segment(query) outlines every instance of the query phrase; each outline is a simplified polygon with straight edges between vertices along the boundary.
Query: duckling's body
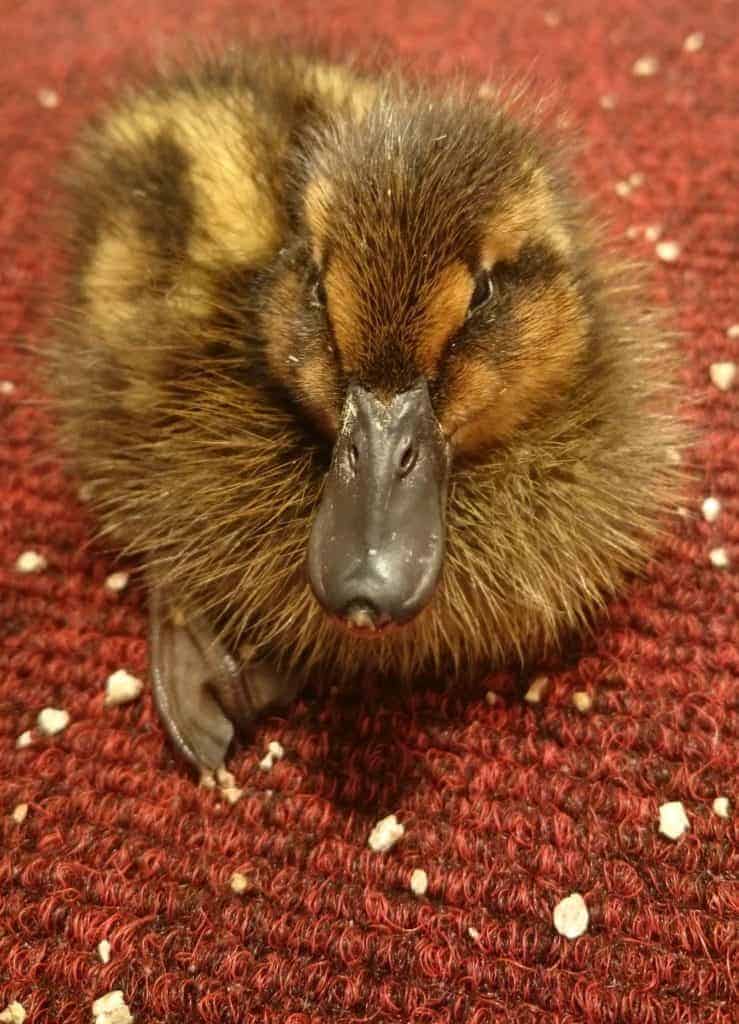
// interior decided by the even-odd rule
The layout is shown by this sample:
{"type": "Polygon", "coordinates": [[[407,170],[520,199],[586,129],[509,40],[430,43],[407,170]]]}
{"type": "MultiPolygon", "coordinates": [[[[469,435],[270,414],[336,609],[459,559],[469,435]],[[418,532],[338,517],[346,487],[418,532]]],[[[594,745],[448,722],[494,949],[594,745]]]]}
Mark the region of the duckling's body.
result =
{"type": "Polygon", "coordinates": [[[151,595],[153,680],[161,715],[180,750],[201,767],[221,766],[236,722],[294,694],[311,675],[347,678],[378,672],[406,682],[422,673],[477,672],[512,657],[527,659],[554,647],[564,631],[586,624],[593,610],[648,554],[660,514],[675,501],[677,481],[666,450],[683,442],[674,412],[669,351],[632,282],[595,252],[591,228],[539,139],[503,109],[460,88],[448,94],[297,57],[257,55],[225,58],[127,99],[89,130],[70,169],[72,271],[67,310],[54,353],[54,374],[63,430],[107,533],[143,559],[151,595]]]}

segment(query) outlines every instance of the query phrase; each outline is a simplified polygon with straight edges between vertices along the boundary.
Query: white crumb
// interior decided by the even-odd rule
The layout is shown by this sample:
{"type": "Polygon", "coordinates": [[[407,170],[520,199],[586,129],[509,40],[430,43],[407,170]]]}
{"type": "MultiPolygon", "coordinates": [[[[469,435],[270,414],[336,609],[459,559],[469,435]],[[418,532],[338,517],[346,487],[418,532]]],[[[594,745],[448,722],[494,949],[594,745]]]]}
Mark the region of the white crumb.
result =
{"type": "Polygon", "coordinates": [[[734,381],[736,374],[736,366],[735,362],[725,361],[723,362],[716,362],[710,365],[709,370],[710,379],[715,386],[723,391],[728,391],[731,387],[734,381]]]}
{"type": "Polygon", "coordinates": [[[682,802],[678,801],[672,801],[660,805],[659,810],[659,832],[669,838],[675,840],[679,838],[685,831],[689,829],[689,821],[682,802]]]}
{"type": "Polygon", "coordinates": [[[99,958],[103,964],[109,963],[111,958],[111,947],[110,943],[107,939],[103,939],[97,946],[97,951],[99,958]]]}
{"type": "Polygon", "coordinates": [[[123,998],[122,990],[114,990],[100,997],[93,1003],[92,1012],[95,1019],[95,1024],[132,1024],[133,1018],[123,998]]]}
{"type": "Polygon", "coordinates": [[[709,496],[703,500],[701,507],[703,517],[707,522],[711,523],[715,522],[719,515],[721,510],[721,505],[719,500],[715,497],[709,496]]]}
{"type": "Polygon", "coordinates": [[[53,109],[59,106],[59,95],[55,90],[48,88],[42,88],[37,91],[37,99],[40,105],[46,109],[53,109]]]}
{"type": "Polygon", "coordinates": [[[630,195],[632,188],[631,184],[627,181],[623,180],[615,183],[614,190],[618,196],[624,198],[630,195]]]}
{"type": "Polygon", "coordinates": [[[539,703],[545,694],[549,684],[548,676],[540,675],[533,680],[523,698],[529,703],[539,703]]]}
{"type": "Polygon", "coordinates": [[[479,941],[481,934],[477,928],[471,926],[467,929],[469,937],[475,941],[479,941]]]}
{"type": "Polygon", "coordinates": [[[0,1014],[0,1021],[3,1024],[24,1024],[27,1015],[25,1009],[21,1003],[13,1000],[0,1014]]]}
{"type": "Polygon", "coordinates": [[[658,224],[654,224],[650,225],[647,225],[644,231],[644,236],[647,242],[654,243],[659,239],[662,232],[662,227],[658,224]]]}
{"type": "Polygon", "coordinates": [[[573,693],[572,700],[573,704],[578,711],[584,714],[592,708],[592,700],[589,694],[585,691],[576,691],[573,693]]]}
{"type": "Polygon", "coordinates": [[[637,188],[641,187],[644,183],[645,177],[643,173],[638,171],[636,172],[632,172],[629,176],[628,181],[632,188],[637,188]]]}
{"type": "Polygon", "coordinates": [[[563,899],[554,907],[553,916],[554,927],[559,934],[569,939],[574,939],[584,934],[588,927],[589,921],[589,912],[584,899],[580,893],[573,893],[563,899]]]}
{"type": "Polygon", "coordinates": [[[404,826],[398,822],[395,814],[391,814],[378,822],[371,831],[368,841],[370,848],[376,852],[384,852],[392,848],[403,836],[405,832],[404,826]]]}
{"type": "Polygon", "coordinates": [[[632,73],[638,77],[648,77],[656,74],[659,69],[659,62],[656,56],[650,55],[645,55],[636,60],[632,66],[632,73]]]}
{"type": "Polygon", "coordinates": [[[493,706],[499,703],[499,698],[498,694],[493,691],[486,691],[485,698],[486,702],[489,706],[493,706]]]}
{"type": "Polygon", "coordinates": [[[43,735],[52,736],[62,731],[68,726],[70,719],[69,713],[64,710],[48,707],[39,712],[37,719],[37,723],[39,730],[43,735]]]}
{"type": "Polygon", "coordinates": [[[600,97],[600,105],[602,109],[609,110],[613,110],[616,106],[616,97],[612,94],[605,94],[600,97]]]}
{"type": "Polygon", "coordinates": [[[680,255],[680,247],[677,242],[670,240],[656,242],[655,249],[658,258],[664,262],[676,262],[680,255]]]}
{"type": "Polygon", "coordinates": [[[683,42],[683,51],[691,53],[696,52],[702,49],[705,38],[702,32],[697,31],[688,35],[683,42]]]}
{"type": "Polygon", "coordinates": [[[31,730],[26,730],[17,737],[16,744],[16,749],[22,749],[32,745],[33,738],[31,730]]]}
{"type": "Polygon", "coordinates": [[[138,698],[143,690],[143,682],[123,669],[119,669],[109,676],[106,683],[105,706],[116,706],[130,702],[138,698]]]}
{"type": "Polygon", "coordinates": [[[425,870],[417,868],[413,870],[410,879],[410,888],[415,895],[421,896],[425,894],[428,888],[428,877],[425,870]]]}
{"type": "Polygon", "coordinates": [[[546,25],[551,28],[558,27],[561,23],[561,16],[557,11],[549,10],[544,12],[543,18],[546,25]]]}
{"type": "Polygon", "coordinates": [[[249,884],[247,876],[240,872],[234,872],[231,876],[229,881],[230,887],[235,894],[243,894],[248,888],[249,884]]]}
{"type": "Polygon", "coordinates": [[[219,786],[226,788],[230,788],[236,786],[236,780],[235,775],[223,767],[219,767],[216,771],[215,778],[219,786]]]}
{"type": "Polygon", "coordinates": [[[726,330],[727,337],[731,339],[735,339],[739,338],[739,323],[730,325],[726,330]]]}
{"type": "Polygon", "coordinates": [[[201,787],[208,789],[215,789],[216,785],[216,780],[212,771],[208,769],[201,769],[200,778],[199,783],[201,787]]]}
{"type": "Polygon", "coordinates": [[[634,225],[628,226],[625,233],[627,238],[631,240],[635,240],[639,237],[641,232],[641,227],[634,225]]]}
{"type": "Polygon", "coordinates": [[[275,762],[284,758],[285,752],[283,746],[277,741],[270,741],[268,745],[267,752],[259,763],[259,767],[264,771],[269,771],[273,767],[275,762]]]}
{"type": "Polygon", "coordinates": [[[6,380],[2,380],[0,383],[0,394],[6,396],[11,394],[15,391],[15,386],[13,382],[6,380]]]}
{"type": "Polygon", "coordinates": [[[721,547],[713,548],[709,553],[709,558],[712,565],[717,568],[724,569],[729,567],[729,558],[725,548],[721,547]]]}
{"type": "Polygon", "coordinates": [[[21,825],[26,819],[29,807],[27,803],[19,803],[13,810],[11,816],[14,822],[21,825]]]}
{"type": "Polygon", "coordinates": [[[229,804],[233,805],[239,801],[243,797],[244,790],[235,786],[233,787],[225,787],[220,791],[229,804]]]}
{"type": "Polygon", "coordinates": [[[105,581],[105,589],[113,593],[121,592],[127,585],[129,581],[129,573],[122,571],[118,571],[109,575],[105,581]]]}
{"type": "Polygon", "coordinates": [[[729,817],[729,810],[730,806],[728,798],[724,796],[717,796],[712,803],[712,811],[718,816],[725,819],[729,817]]]}
{"type": "Polygon", "coordinates": [[[677,514],[686,519],[690,516],[689,510],[683,506],[678,506],[676,509],[677,514]]]}
{"type": "Polygon", "coordinates": [[[47,566],[47,562],[43,555],[31,550],[21,553],[16,561],[15,566],[18,571],[24,573],[33,573],[43,571],[47,566]]]}

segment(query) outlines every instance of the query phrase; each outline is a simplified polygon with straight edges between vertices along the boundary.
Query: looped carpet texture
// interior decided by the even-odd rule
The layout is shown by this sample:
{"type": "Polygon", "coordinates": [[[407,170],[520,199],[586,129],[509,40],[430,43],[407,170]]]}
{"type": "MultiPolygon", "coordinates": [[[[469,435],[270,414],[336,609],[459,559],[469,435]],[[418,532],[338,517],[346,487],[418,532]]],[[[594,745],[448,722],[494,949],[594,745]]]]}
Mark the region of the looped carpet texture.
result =
{"type": "Polygon", "coordinates": [[[737,360],[739,309],[736,284],[739,48],[735,4],[581,0],[370,3],[203,0],[6,0],[0,12],[0,130],[2,137],[0,235],[0,1009],[18,1000],[31,1024],[88,1022],[94,999],[118,988],[137,1022],[472,1024],[726,1024],[737,1019],[737,826],[736,822],[739,510],[736,382],[725,391],[710,380],[710,364],[737,360]],[[426,686],[382,701],[373,692],[306,694],[284,717],[264,721],[231,764],[243,796],[234,805],[202,787],[173,759],[147,692],[124,707],[104,706],[105,680],[119,668],[146,679],[145,608],[135,577],[116,593],[104,581],[120,564],[91,541],[93,528],[55,451],[33,349],[45,343],[42,295],[53,278],[57,252],[45,213],[54,203],[53,170],[84,120],[125,79],[131,62],[148,63],[177,45],[183,31],[195,39],[320,35],[360,49],[378,47],[444,74],[462,61],[481,79],[527,75],[581,130],[576,174],[609,219],[614,246],[654,266],[654,302],[672,305],[680,332],[689,416],[700,431],[690,503],[670,521],[660,555],[616,602],[580,656],[547,666],[549,685],[537,704],[522,699],[527,683],[506,672],[446,692],[426,686]],[[590,914],[586,932],[574,940],[556,933],[553,907],[573,891],[582,894],[590,914]],[[394,812],[405,836],[388,853],[373,852],[366,841],[376,821],[394,812]],[[680,800],[690,826],[677,840],[659,834],[659,806],[680,800]],[[45,706],[69,713],[67,729],[45,738],[35,726],[45,706]],[[271,739],[286,751],[269,771],[258,767],[271,739]],[[22,573],[16,559],[32,550],[45,561],[22,573]],[[427,873],[426,893],[410,891],[414,868],[427,873]],[[709,495],[721,503],[717,515],[701,513],[709,495]],[[241,894],[229,885],[235,871],[246,877],[241,894]],[[110,942],[110,962],[103,963],[96,946],[110,942]]]}

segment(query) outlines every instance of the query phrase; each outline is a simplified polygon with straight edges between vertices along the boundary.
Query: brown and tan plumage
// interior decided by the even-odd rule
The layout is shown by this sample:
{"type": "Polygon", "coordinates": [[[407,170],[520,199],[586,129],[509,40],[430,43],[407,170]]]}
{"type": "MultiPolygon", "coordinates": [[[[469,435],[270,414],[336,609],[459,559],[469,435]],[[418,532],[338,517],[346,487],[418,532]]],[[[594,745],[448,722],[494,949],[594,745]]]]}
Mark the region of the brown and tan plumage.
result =
{"type": "Polygon", "coordinates": [[[182,753],[204,768],[221,765],[236,722],[295,692],[313,675],[350,679],[379,672],[405,683],[421,673],[470,673],[511,658],[526,660],[554,648],[564,632],[587,625],[592,613],[650,551],[662,512],[674,505],[679,481],[666,449],[683,444],[683,429],[675,415],[672,358],[658,320],[646,311],[634,273],[617,268],[596,248],[595,231],[570,189],[552,146],[505,109],[460,85],[444,91],[389,76],[370,77],[306,58],[267,54],[224,57],[129,96],[88,130],[68,171],[72,273],[53,357],[53,378],[64,439],[86,480],[105,533],[142,558],[151,590],[153,684],[162,716],[182,753]]]}

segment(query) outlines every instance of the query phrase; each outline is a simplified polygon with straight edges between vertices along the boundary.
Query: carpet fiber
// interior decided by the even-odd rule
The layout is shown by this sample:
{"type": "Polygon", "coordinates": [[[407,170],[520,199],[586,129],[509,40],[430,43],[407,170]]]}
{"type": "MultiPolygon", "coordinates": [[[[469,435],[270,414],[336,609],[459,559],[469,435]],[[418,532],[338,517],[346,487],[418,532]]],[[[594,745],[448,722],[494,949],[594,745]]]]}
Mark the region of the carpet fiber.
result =
{"type": "Polygon", "coordinates": [[[739,560],[737,389],[712,384],[708,366],[736,358],[739,312],[736,284],[739,49],[735,5],[720,0],[522,3],[517,0],[357,4],[223,0],[5,0],[0,20],[4,49],[0,71],[0,332],[0,1008],[20,1001],[31,1024],[88,1022],[94,998],[119,988],[138,1023],[183,1022],[490,1024],[726,1024],[736,1019],[737,893],[738,642],[736,565],[739,560]],[[544,92],[554,88],[584,137],[576,172],[611,221],[614,244],[655,265],[654,301],[671,304],[683,336],[684,380],[701,438],[696,448],[696,487],[649,572],[614,603],[593,642],[578,660],[549,667],[549,687],[538,704],[525,702],[518,680],[503,673],[444,694],[429,688],[379,704],[372,694],[306,696],[284,717],[262,722],[252,745],[238,749],[232,765],[244,796],[233,806],[197,785],[172,756],[147,694],[122,708],[103,706],[105,678],[119,668],[147,677],[144,603],[135,582],[113,594],[104,581],[119,565],[90,542],[91,526],[54,451],[31,348],[44,343],[42,301],[57,259],[45,215],[55,197],[50,174],[83,120],[136,62],[167,52],[184,31],[201,38],[318,34],[394,53],[443,72],[463,59],[480,77],[527,73],[544,92]],[[582,938],[564,939],[553,928],[554,906],[572,891],[583,895],[591,918],[582,938]],[[394,812],[406,834],[390,852],[374,853],[366,843],[374,823],[394,812]],[[676,841],[659,834],[659,806],[681,800],[690,828],[676,841]],[[45,739],[35,725],[44,706],[68,711],[69,727],[45,739]],[[286,755],[267,772],[258,763],[274,738],[286,755]],[[31,573],[16,569],[17,557],[32,550],[46,560],[31,573]],[[413,869],[428,873],[425,896],[410,891],[413,869]],[[711,523],[700,510],[709,494],[721,503],[711,523]],[[677,260],[661,260],[656,244],[677,243],[677,260]],[[234,871],[245,875],[246,891],[231,891],[234,871]],[[590,709],[573,706],[575,692],[588,693],[590,709]],[[96,946],[109,940],[111,959],[103,964],[96,946]],[[16,739],[31,729],[31,745],[17,749],[16,739]],[[713,806],[728,796],[728,817],[713,806]]]}

